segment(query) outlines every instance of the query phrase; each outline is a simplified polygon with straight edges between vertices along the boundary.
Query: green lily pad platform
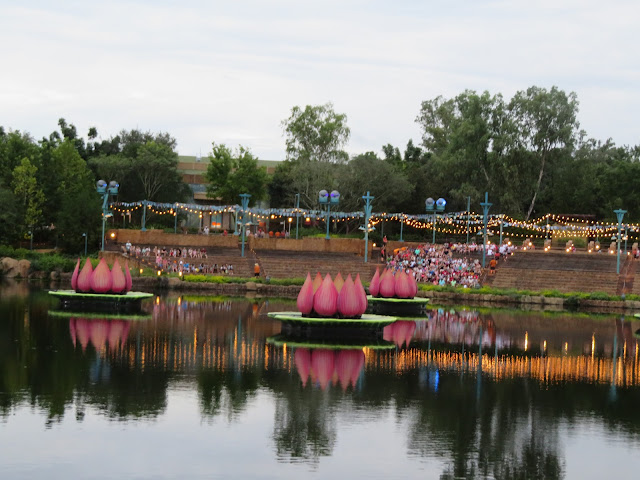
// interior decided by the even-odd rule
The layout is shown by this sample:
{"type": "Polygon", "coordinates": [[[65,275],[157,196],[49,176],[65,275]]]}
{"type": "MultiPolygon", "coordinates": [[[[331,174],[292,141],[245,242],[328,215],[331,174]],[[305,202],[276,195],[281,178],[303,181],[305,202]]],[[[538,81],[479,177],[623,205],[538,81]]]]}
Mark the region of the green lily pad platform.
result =
{"type": "Polygon", "coordinates": [[[377,338],[382,336],[383,327],[396,321],[397,317],[371,314],[364,314],[358,319],[344,319],[324,317],[305,317],[299,312],[271,312],[267,315],[282,322],[282,333],[297,337],[332,338],[377,338]]]}
{"type": "Polygon", "coordinates": [[[72,290],[54,290],[47,293],[52,296],[60,300],[60,310],[79,312],[123,313],[135,314],[141,312],[141,300],[153,297],[153,294],[144,292],[128,292],[125,294],[107,294],[85,293],[78,293],[72,290]]]}
{"type": "Polygon", "coordinates": [[[48,311],[48,315],[52,317],[69,319],[74,318],[85,318],[89,320],[113,320],[136,321],[144,321],[152,318],[152,314],[115,314],[103,313],[87,312],[85,313],[81,312],[54,310],[48,311]]]}
{"type": "Polygon", "coordinates": [[[369,310],[376,314],[389,315],[395,315],[401,317],[421,317],[426,313],[425,310],[426,305],[429,301],[429,299],[421,297],[416,297],[408,299],[377,297],[369,295],[367,297],[369,305],[369,310]]]}
{"type": "Polygon", "coordinates": [[[376,340],[364,341],[357,339],[346,339],[338,342],[334,340],[321,340],[321,339],[310,341],[299,340],[294,337],[283,335],[276,335],[266,339],[267,344],[273,345],[277,347],[281,347],[285,346],[293,348],[323,349],[332,350],[360,350],[364,348],[372,350],[386,350],[395,349],[395,343],[383,340],[376,340]]]}

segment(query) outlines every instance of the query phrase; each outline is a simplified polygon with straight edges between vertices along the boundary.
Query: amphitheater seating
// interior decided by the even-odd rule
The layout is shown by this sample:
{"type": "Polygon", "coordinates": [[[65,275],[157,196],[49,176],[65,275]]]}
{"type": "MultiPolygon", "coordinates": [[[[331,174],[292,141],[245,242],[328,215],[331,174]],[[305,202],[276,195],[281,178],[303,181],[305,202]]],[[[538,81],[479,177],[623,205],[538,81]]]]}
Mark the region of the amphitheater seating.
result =
{"type": "Polygon", "coordinates": [[[563,251],[552,252],[532,251],[519,251],[505,261],[500,263],[496,274],[490,283],[496,288],[511,288],[536,291],[547,290],[557,290],[563,292],[581,291],[588,292],[604,292],[610,294],[616,294],[618,286],[618,276],[616,272],[616,256],[603,254],[584,254],[578,253],[568,254],[563,251]]]}

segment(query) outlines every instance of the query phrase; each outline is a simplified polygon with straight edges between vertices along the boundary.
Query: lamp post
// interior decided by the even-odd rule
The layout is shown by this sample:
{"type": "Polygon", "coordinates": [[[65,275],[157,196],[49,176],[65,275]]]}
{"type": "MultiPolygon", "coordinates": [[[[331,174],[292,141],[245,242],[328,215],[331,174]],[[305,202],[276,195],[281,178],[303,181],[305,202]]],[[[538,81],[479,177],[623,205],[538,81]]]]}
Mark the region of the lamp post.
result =
{"type": "Polygon", "coordinates": [[[330,222],[330,216],[331,206],[333,205],[338,206],[340,198],[340,193],[334,189],[330,194],[324,189],[319,192],[318,202],[319,200],[320,205],[325,205],[327,210],[326,211],[326,235],[325,239],[329,240],[330,238],[329,230],[330,222]]]}
{"type": "Polygon", "coordinates": [[[174,234],[177,234],[177,219],[178,209],[178,205],[177,202],[174,206],[174,234]]]}
{"type": "Polygon", "coordinates": [[[30,250],[33,250],[33,232],[31,229],[28,233],[30,236],[30,250]]]}
{"type": "Polygon", "coordinates": [[[618,222],[617,231],[617,264],[616,271],[618,275],[620,272],[620,261],[621,239],[621,225],[624,215],[628,212],[625,210],[618,209],[614,210],[616,214],[618,222]]]}
{"type": "Polygon", "coordinates": [[[470,225],[470,202],[471,198],[469,195],[467,198],[467,238],[466,242],[468,246],[469,243],[470,225]]]}
{"type": "Polygon", "coordinates": [[[435,244],[436,221],[437,217],[437,213],[441,213],[444,212],[446,205],[446,199],[440,198],[436,201],[430,197],[425,200],[425,205],[426,211],[433,214],[433,239],[432,243],[435,244]]]}
{"type": "Polygon", "coordinates": [[[82,235],[84,238],[84,252],[85,258],[87,255],[87,239],[88,241],[87,233],[83,233],[82,235]]]}
{"type": "Polygon", "coordinates": [[[399,241],[402,242],[403,242],[403,232],[404,216],[401,216],[400,227],[400,237],[399,241]]]}
{"type": "Polygon", "coordinates": [[[365,200],[365,205],[364,210],[365,216],[364,220],[365,242],[365,249],[364,262],[367,263],[368,261],[368,243],[369,221],[369,217],[370,219],[372,209],[371,202],[375,197],[370,195],[368,190],[366,195],[362,196],[362,199],[365,200]]]}
{"type": "Polygon", "coordinates": [[[300,193],[296,193],[295,195],[296,199],[296,240],[298,239],[299,225],[299,218],[300,198],[300,193]]]}
{"type": "Polygon", "coordinates": [[[292,217],[289,217],[288,220],[289,225],[289,229],[288,234],[289,232],[289,238],[290,236],[291,231],[292,217]]]}
{"type": "Polygon", "coordinates": [[[242,207],[242,225],[241,231],[242,239],[241,256],[244,257],[246,224],[245,223],[245,214],[248,207],[249,200],[252,195],[245,193],[238,195],[241,197],[242,207]]]}
{"type": "MultiPolygon", "coordinates": [[[[104,180],[99,180],[96,185],[96,190],[98,194],[103,196],[102,215],[102,239],[101,250],[104,251],[105,235],[105,227],[106,219],[110,214],[108,207],[108,200],[110,195],[117,195],[118,193],[119,186],[118,182],[111,180],[108,185],[104,180]]],[[[142,230],[145,231],[144,224],[144,213],[143,215],[143,226],[142,230]]],[[[145,214],[146,212],[146,200],[145,202],[145,214]]]]}
{"type": "Polygon", "coordinates": [[[488,214],[489,210],[493,203],[488,202],[488,192],[485,192],[485,201],[480,204],[483,209],[483,223],[484,229],[483,233],[482,266],[485,269],[486,261],[486,254],[487,236],[487,232],[488,214]]]}

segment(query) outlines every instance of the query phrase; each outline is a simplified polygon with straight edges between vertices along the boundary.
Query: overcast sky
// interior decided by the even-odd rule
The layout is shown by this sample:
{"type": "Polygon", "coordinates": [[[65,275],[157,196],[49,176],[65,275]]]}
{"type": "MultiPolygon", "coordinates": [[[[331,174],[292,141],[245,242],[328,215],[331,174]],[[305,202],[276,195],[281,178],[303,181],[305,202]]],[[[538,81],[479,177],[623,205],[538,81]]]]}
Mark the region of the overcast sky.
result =
{"type": "Polygon", "coordinates": [[[473,1],[271,1],[264,0],[226,1],[12,1],[0,0],[0,126],[31,133],[37,139],[55,130],[60,116],[76,126],[83,137],[91,125],[97,127],[101,138],[109,138],[123,128],[167,132],[176,137],[180,155],[209,154],[212,142],[248,146],[260,159],[283,160],[285,147],[281,124],[294,105],[333,103],[336,112],[346,114],[352,134],[347,150],[353,154],[372,150],[380,153],[382,144],[391,143],[403,149],[410,137],[419,143],[421,133],[415,121],[421,102],[439,96],[452,97],[466,89],[502,94],[508,99],[517,91],[533,85],[576,92],[580,103],[579,122],[588,135],[603,140],[611,138],[618,144],[639,145],[640,77],[640,2],[615,0],[473,1]]]}

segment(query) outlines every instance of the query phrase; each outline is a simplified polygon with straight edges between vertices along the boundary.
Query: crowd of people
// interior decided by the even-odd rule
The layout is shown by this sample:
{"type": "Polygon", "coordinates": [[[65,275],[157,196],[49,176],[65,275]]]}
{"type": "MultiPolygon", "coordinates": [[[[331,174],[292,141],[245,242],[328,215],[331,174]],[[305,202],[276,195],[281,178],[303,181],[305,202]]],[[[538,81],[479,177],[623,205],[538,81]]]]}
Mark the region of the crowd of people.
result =
{"type": "MultiPolygon", "coordinates": [[[[454,252],[463,255],[483,250],[483,245],[446,243],[442,245],[423,244],[415,248],[403,248],[386,255],[386,264],[395,271],[403,269],[408,273],[412,273],[418,282],[427,283],[443,286],[457,286],[465,288],[479,288],[482,271],[482,266],[479,259],[473,259],[467,256],[454,256],[454,252]]],[[[494,272],[500,258],[506,258],[511,252],[511,246],[505,245],[500,246],[490,245],[487,249],[486,255],[490,259],[490,268],[494,272]]]]}
{"type": "Polygon", "coordinates": [[[196,274],[233,275],[235,267],[231,264],[221,264],[204,262],[202,259],[207,259],[207,252],[205,248],[197,249],[199,248],[176,247],[172,248],[162,247],[142,247],[133,245],[128,241],[123,248],[125,254],[137,257],[149,257],[153,259],[156,268],[173,273],[192,274],[196,274]]]}

